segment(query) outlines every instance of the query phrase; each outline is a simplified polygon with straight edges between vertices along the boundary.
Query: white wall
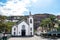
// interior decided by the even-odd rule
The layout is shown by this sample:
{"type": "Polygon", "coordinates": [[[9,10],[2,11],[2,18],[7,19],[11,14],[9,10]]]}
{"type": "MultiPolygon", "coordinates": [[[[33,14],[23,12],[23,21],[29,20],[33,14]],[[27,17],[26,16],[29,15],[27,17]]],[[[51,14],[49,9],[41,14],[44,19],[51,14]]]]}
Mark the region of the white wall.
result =
{"type": "Polygon", "coordinates": [[[30,33],[31,31],[33,36],[34,34],[34,29],[33,24],[34,26],[33,21],[33,17],[31,15],[29,18],[29,25],[31,29],[32,27],[32,32],[30,29],[30,33]],[[32,23],[30,23],[30,19],[32,19],[32,23]]]}
{"type": "Polygon", "coordinates": [[[17,28],[18,27],[14,26],[12,28],[12,35],[14,35],[14,31],[15,32],[17,36],[17,28]],[[16,30],[13,29],[16,28],[16,30]]]}
{"type": "Polygon", "coordinates": [[[18,35],[20,35],[21,35],[22,25],[25,25],[26,33],[26,35],[29,35],[29,27],[24,20],[23,22],[18,25],[18,35]],[[20,31],[20,34],[19,33],[20,31]]]}
{"type": "MultiPolygon", "coordinates": [[[[29,25],[24,21],[19,24],[18,25],[16,32],[16,35],[20,36],[21,35],[22,25],[25,25],[26,32],[26,36],[27,35],[32,35],[29,33],[33,32],[32,33],[33,36],[34,34],[34,29],[33,24],[34,26],[33,21],[33,17],[29,17],[28,22],[29,20],[29,25]],[[30,19],[32,19],[32,23],[30,23],[30,19]],[[30,30],[31,27],[32,29],[32,31],[30,30]],[[19,34],[19,32],[20,32],[20,33],[19,34]]],[[[14,32],[14,28],[16,28],[16,26],[13,26],[12,29],[12,35],[15,35],[13,34],[14,32]]]]}

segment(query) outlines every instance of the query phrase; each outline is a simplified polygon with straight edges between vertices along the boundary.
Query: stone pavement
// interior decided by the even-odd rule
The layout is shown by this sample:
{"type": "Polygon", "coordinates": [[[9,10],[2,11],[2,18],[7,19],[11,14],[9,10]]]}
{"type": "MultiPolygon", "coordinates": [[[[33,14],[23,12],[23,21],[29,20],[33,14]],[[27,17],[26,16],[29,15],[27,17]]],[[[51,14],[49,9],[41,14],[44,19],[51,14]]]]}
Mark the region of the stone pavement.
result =
{"type": "Polygon", "coordinates": [[[14,37],[7,39],[10,40],[45,40],[43,38],[36,36],[32,37],[14,37]]]}
{"type": "Polygon", "coordinates": [[[10,40],[60,40],[60,39],[51,39],[43,38],[39,36],[35,36],[33,37],[14,37],[7,39],[10,40]]]}

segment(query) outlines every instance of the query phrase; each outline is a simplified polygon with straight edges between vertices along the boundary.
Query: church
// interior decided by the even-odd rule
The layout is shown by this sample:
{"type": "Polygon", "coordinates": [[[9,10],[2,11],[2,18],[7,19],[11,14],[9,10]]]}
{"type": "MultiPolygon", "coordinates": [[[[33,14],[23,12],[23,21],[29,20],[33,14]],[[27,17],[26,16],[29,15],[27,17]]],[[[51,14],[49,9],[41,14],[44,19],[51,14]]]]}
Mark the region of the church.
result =
{"type": "Polygon", "coordinates": [[[17,22],[12,28],[11,35],[14,36],[19,36],[17,37],[22,36],[33,36],[34,34],[34,29],[33,24],[34,26],[33,21],[33,16],[31,15],[31,11],[29,14],[30,14],[28,18],[26,19],[28,20],[23,19],[23,20],[17,22]]]}

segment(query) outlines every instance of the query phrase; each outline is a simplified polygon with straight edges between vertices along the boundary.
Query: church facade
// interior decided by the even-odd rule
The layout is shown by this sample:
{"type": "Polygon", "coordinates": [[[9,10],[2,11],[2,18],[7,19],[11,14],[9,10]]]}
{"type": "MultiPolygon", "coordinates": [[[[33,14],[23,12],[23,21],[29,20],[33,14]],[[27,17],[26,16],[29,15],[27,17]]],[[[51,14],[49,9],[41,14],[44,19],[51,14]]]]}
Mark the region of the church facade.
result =
{"type": "Polygon", "coordinates": [[[24,20],[24,19],[15,24],[12,28],[11,35],[14,36],[33,36],[34,35],[34,31],[33,22],[33,18],[30,12],[29,18],[26,20],[24,20]]]}

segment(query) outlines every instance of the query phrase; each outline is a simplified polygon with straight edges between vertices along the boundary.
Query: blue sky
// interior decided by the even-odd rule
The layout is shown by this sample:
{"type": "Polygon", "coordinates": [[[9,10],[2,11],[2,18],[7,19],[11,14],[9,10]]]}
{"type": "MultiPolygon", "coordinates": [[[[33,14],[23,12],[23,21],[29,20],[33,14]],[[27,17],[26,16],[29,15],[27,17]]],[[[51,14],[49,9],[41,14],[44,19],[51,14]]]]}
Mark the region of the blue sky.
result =
{"type": "Polygon", "coordinates": [[[34,0],[32,1],[32,0],[19,0],[18,1],[16,0],[15,2],[14,0],[0,0],[0,7],[1,9],[0,9],[0,14],[2,14],[2,15],[28,15],[30,10],[32,14],[36,14],[39,13],[42,14],[42,13],[49,13],[49,14],[60,15],[60,0],[34,0]],[[19,3],[21,4],[19,5],[19,3]],[[4,5],[2,6],[2,5],[4,5]],[[11,6],[11,7],[10,7],[11,6]],[[15,6],[16,6],[16,7],[15,6]],[[19,7],[18,7],[19,6],[19,7]],[[15,8],[14,8],[15,7],[15,8]],[[20,11],[19,10],[20,10],[20,11]]]}

